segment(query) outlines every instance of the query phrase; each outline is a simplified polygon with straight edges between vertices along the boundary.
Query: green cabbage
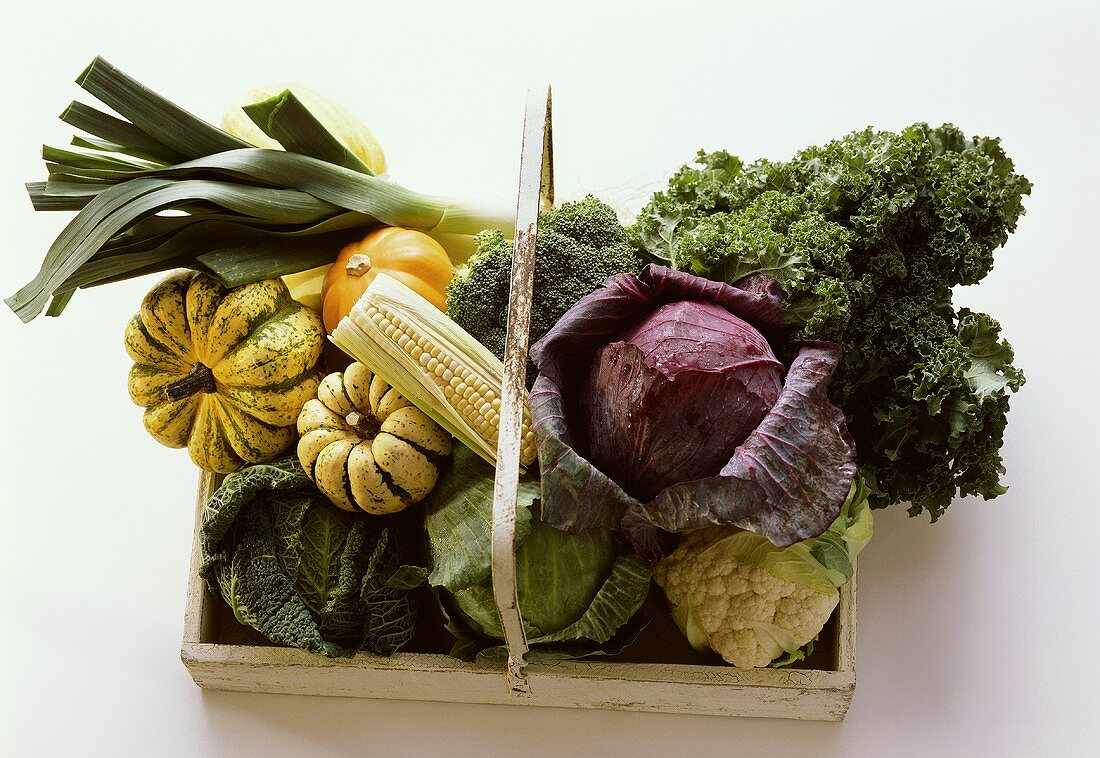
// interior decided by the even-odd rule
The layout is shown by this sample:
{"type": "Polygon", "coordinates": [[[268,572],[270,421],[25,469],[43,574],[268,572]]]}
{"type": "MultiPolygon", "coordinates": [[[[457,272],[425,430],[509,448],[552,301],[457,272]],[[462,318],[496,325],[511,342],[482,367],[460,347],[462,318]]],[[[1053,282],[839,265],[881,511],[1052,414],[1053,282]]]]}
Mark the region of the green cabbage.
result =
{"type": "MultiPolygon", "coordinates": [[[[529,643],[553,654],[588,654],[614,645],[637,626],[630,623],[645,599],[651,574],[650,565],[635,555],[622,553],[609,530],[591,529],[576,537],[549,527],[538,518],[540,487],[537,477],[520,483],[516,527],[516,566],[518,599],[529,643]]],[[[455,448],[453,468],[440,480],[427,502],[426,526],[429,542],[431,570],[427,582],[436,589],[457,641],[453,654],[466,657],[478,652],[495,653],[504,637],[493,596],[490,554],[494,471],[466,447],[455,448]]]]}

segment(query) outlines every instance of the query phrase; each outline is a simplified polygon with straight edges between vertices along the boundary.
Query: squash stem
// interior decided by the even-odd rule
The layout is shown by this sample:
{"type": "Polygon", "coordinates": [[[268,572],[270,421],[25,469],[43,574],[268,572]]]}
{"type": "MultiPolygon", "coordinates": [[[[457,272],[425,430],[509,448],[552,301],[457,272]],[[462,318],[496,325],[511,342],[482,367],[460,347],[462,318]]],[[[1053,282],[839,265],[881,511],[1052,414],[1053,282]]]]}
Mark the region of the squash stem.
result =
{"type": "Polygon", "coordinates": [[[189,374],[177,381],[167,386],[164,391],[165,396],[172,401],[183,399],[199,392],[211,393],[216,391],[216,385],[213,373],[210,368],[201,363],[196,363],[189,374]]]}
{"type": "Polygon", "coordinates": [[[357,411],[353,411],[346,416],[345,421],[348,425],[352,427],[359,436],[364,439],[372,439],[377,436],[381,429],[381,425],[376,419],[369,415],[361,413],[357,411]]]}

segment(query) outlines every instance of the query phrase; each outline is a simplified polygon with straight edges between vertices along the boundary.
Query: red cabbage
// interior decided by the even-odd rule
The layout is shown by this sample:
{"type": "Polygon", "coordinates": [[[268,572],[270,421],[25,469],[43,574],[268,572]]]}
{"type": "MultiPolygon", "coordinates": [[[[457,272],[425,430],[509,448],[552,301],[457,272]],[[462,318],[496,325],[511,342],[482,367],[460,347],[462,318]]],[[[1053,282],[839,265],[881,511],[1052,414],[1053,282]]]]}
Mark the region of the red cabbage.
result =
{"type": "Polygon", "coordinates": [[[627,331],[620,340],[601,347],[596,351],[581,402],[591,461],[617,481],[628,493],[642,500],[650,499],[667,486],[711,475],[728,461],[736,448],[762,420],[778,398],[785,368],[775,357],[765,337],[745,321],[710,301],[681,301],[662,305],[627,331]]]}
{"type": "Polygon", "coordinates": [[[839,348],[829,343],[806,344],[788,370],[775,358],[766,336],[777,329],[783,316],[777,283],[758,274],[734,287],[651,264],[637,277],[627,274],[613,277],[578,303],[532,348],[531,356],[540,372],[528,400],[538,440],[543,489],[543,519],[553,527],[575,533],[598,525],[623,530],[643,555],[654,559],[669,550],[667,535],[713,524],[732,524],[764,535],[780,547],[821,534],[837,516],[855,472],[855,452],[840,411],[829,402],[825,389],[840,359],[839,348]]]}

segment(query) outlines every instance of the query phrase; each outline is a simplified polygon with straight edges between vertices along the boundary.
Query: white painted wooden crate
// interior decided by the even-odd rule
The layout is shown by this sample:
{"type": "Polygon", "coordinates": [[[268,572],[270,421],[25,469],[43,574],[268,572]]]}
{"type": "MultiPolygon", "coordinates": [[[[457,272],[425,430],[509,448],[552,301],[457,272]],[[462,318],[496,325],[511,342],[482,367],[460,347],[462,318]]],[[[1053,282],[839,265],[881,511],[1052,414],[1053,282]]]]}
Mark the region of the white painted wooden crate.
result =
{"type": "Polygon", "coordinates": [[[515,405],[510,423],[502,406],[494,512],[492,557],[494,592],[502,618],[511,669],[503,663],[467,663],[445,654],[451,645],[440,623],[432,623],[430,603],[416,636],[405,651],[387,658],[361,653],[350,659],[331,659],[301,650],[274,646],[236,622],[227,606],[208,592],[199,574],[202,508],[223,477],[207,473],[201,477],[181,656],[198,686],[218,689],[278,693],[549,706],[826,720],[843,720],[855,688],[855,579],[840,589],[840,601],[813,654],[802,668],[739,670],[696,654],[673,624],[656,590],[645,610],[653,620],[636,642],[620,655],[585,660],[523,663],[527,647],[516,597],[512,549],[524,369],[527,359],[527,320],[530,306],[538,207],[552,204],[553,186],[550,99],[533,91],[525,121],[509,324],[523,325],[515,342],[511,325],[505,357],[503,403],[515,405]]]}
{"type": "Polygon", "coordinates": [[[388,658],[361,653],[350,659],[332,659],[297,649],[272,646],[236,623],[224,602],[209,593],[199,575],[201,509],[221,477],[204,473],[200,481],[194,545],[192,551],[181,657],[198,686],[219,690],[434,701],[531,705],[840,721],[848,711],[855,685],[856,579],[840,589],[840,602],[811,661],[817,668],[739,670],[723,664],[677,663],[671,656],[693,657],[685,642],[677,646],[670,619],[656,619],[650,627],[661,626],[667,635],[646,630],[640,639],[620,657],[653,661],[646,662],[600,658],[573,661],[533,662],[526,669],[531,696],[516,696],[510,691],[503,663],[468,663],[448,656],[442,640],[435,652],[400,652],[388,658]]]}

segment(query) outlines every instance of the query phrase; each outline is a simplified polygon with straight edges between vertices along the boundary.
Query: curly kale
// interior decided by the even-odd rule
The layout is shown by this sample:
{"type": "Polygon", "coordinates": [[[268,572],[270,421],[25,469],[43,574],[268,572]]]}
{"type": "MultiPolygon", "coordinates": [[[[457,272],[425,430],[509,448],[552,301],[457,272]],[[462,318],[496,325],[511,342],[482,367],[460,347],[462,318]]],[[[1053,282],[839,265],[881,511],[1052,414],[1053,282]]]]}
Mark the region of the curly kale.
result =
{"type": "MultiPolygon", "coordinates": [[[[564,204],[540,215],[537,244],[530,335],[531,344],[540,338],[580,299],[594,290],[608,277],[625,272],[638,273],[642,266],[641,258],[631,245],[613,209],[589,195],[583,201],[564,204]]],[[[507,321],[512,245],[498,230],[482,232],[477,239],[478,247],[465,268],[457,272],[447,291],[447,311],[452,319],[499,357],[503,358],[507,321]]]]}
{"type": "Polygon", "coordinates": [[[787,351],[808,338],[839,342],[845,359],[831,385],[832,398],[844,409],[877,508],[908,500],[913,516],[926,509],[935,521],[957,494],[992,498],[1004,492],[1000,453],[1010,393],[1023,385],[1023,376],[1012,364],[1012,348],[999,337],[1000,325],[989,316],[953,308],[951,287],[979,283],[992,268],[994,251],[1004,244],[1024,211],[1022,199],[1032,188],[993,138],[968,139],[955,126],[916,124],[897,133],[867,129],[803,151],[787,162],[760,160],[748,165],[726,152],[700,153],[696,164],[683,167],[649,203],[629,232],[633,243],[648,256],[710,278],[733,282],[759,271],[778,279],[786,294],[787,351]]]}

